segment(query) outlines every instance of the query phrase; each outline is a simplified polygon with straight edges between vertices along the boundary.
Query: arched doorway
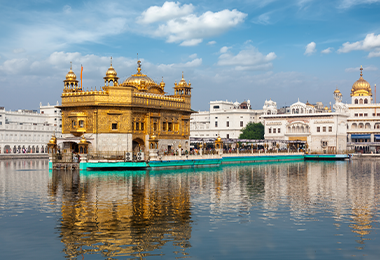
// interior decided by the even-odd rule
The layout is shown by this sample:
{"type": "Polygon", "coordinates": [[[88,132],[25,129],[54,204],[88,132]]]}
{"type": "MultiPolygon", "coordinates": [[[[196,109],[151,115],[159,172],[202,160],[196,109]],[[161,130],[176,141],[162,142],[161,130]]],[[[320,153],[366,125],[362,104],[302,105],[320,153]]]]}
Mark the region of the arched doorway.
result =
{"type": "Polygon", "coordinates": [[[11,147],[9,145],[5,145],[4,148],[4,153],[11,153],[11,147]]]}
{"type": "Polygon", "coordinates": [[[145,148],[145,145],[143,140],[139,138],[137,138],[133,140],[132,144],[133,148],[133,152],[134,154],[140,151],[143,152],[144,152],[145,148]]]}

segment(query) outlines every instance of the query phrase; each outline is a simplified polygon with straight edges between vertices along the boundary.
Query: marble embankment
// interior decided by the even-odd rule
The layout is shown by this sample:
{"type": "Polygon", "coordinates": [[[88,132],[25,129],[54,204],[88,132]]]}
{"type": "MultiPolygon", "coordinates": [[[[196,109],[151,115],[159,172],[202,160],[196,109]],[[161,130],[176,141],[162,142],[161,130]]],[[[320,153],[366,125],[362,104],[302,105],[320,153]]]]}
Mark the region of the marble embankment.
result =
{"type": "Polygon", "coordinates": [[[356,160],[380,160],[380,154],[367,154],[355,153],[357,154],[352,154],[352,155],[351,159],[356,160]]]}
{"type": "Polygon", "coordinates": [[[22,159],[49,159],[49,155],[47,154],[0,154],[0,160],[5,160],[22,159]]]}

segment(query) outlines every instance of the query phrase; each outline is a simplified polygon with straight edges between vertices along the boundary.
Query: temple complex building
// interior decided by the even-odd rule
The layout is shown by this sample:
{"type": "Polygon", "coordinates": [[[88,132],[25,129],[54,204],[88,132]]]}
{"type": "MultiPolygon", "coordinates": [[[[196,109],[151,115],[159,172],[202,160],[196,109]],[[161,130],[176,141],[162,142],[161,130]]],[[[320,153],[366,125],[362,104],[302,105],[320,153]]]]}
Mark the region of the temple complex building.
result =
{"type": "Polygon", "coordinates": [[[0,153],[8,154],[25,153],[47,153],[47,143],[52,135],[55,133],[56,128],[53,124],[49,123],[49,116],[45,114],[41,113],[36,110],[26,110],[8,111],[1,107],[0,110],[0,153]]]}
{"type": "Polygon", "coordinates": [[[191,124],[190,128],[191,132],[191,137],[214,138],[218,137],[230,139],[237,139],[241,133],[241,129],[245,127],[250,122],[256,123],[260,122],[260,116],[265,112],[262,110],[254,110],[251,108],[251,104],[249,100],[239,103],[240,102],[221,101],[210,101],[210,111],[200,111],[191,115],[191,124]]]}
{"type": "Polygon", "coordinates": [[[321,113],[311,104],[298,101],[290,106],[289,114],[274,114],[269,112],[262,116],[265,129],[264,138],[273,142],[280,141],[306,141],[308,151],[315,153],[344,153],[347,149],[347,131],[348,105],[341,103],[342,95],[338,89],[334,93],[335,104],[334,106],[335,112],[333,112],[326,107],[325,111],[321,113]]]}
{"type": "Polygon", "coordinates": [[[62,122],[61,111],[55,106],[59,106],[59,102],[57,101],[56,105],[50,105],[49,103],[46,105],[42,105],[42,103],[40,103],[40,114],[41,114],[45,115],[47,122],[49,125],[54,126],[54,133],[56,137],[62,137],[62,122]]]}
{"type": "Polygon", "coordinates": [[[348,127],[347,131],[348,137],[348,145],[352,148],[364,152],[380,150],[380,104],[374,102],[372,96],[372,89],[370,85],[363,77],[363,68],[361,67],[360,77],[353,85],[351,89],[351,104],[348,105],[349,109],[348,127]]]}
{"type": "Polygon", "coordinates": [[[111,64],[104,78],[104,86],[99,89],[84,90],[78,83],[76,76],[71,67],[64,81],[64,87],[62,95],[62,104],[56,107],[62,110],[62,138],[57,138],[57,145],[66,152],[78,151],[78,144],[85,139],[89,152],[108,152],[119,151],[130,152],[145,151],[148,146],[151,137],[158,139],[158,151],[177,149],[180,144],[184,150],[189,148],[191,102],[191,83],[186,83],[182,73],[182,78],[179,82],[174,84],[174,95],[168,95],[165,91],[165,82],[157,83],[141,72],[141,61],[138,61],[137,73],[132,75],[121,83],[113,66],[111,58],[111,64]]]}

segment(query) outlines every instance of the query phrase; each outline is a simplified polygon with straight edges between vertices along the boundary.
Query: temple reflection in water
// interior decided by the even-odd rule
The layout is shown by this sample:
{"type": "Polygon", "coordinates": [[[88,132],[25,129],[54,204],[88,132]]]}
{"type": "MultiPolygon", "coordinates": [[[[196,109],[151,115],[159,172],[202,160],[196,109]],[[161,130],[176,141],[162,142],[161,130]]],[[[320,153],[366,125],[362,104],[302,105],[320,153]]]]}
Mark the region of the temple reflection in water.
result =
{"type": "Polygon", "coordinates": [[[190,246],[189,241],[191,234],[191,223],[189,183],[185,178],[180,177],[175,179],[158,176],[155,178],[144,172],[122,173],[102,173],[79,177],[79,172],[53,172],[50,190],[53,197],[62,197],[62,217],[60,225],[60,235],[65,246],[65,252],[68,256],[73,257],[86,253],[100,253],[106,257],[112,257],[130,255],[138,257],[144,257],[150,252],[160,248],[167,242],[172,241],[179,251],[186,255],[185,249],[190,246]]]}
{"type": "Polygon", "coordinates": [[[52,198],[62,202],[62,216],[58,229],[68,257],[74,257],[84,254],[96,253],[108,257],[129,256],[142,257],[161,254],[160,249],[169,242],[174,244],[176,252],[183,256],[188,255],[194,225],[200,210],[206,210],[211,223],[227,222],[231,219],[239,219],[240,223],[250,222],[256,215],[261,214],[260,218],[265,224],[279,218],[290,218],[295,225],[311,225],[311,222],[329,219],[336,235],[344,228],[350,228],[353,240],[359,249],[363,249],[373,229],[372,225],[376,218],[380,181],[378,171],[380,162],[372,162],[353,161],[351,162],[331,162],[324,163],[312,162],[268,163],[245,166],[208,169],[175,170],[168,172],[92,172],[79,175],[79,172],[53,172],[48,192],[52,198]]]}

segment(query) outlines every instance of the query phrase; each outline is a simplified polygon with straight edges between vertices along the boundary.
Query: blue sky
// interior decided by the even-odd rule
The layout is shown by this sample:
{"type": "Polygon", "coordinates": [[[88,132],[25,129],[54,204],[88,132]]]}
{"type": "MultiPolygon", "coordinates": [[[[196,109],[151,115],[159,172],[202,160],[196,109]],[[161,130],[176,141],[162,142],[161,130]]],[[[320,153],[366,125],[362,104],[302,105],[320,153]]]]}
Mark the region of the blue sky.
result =
{"type": "Polygon", "coordinates": [[[72,61],[74,71],[79,79],[81,63],[84,68],[83,88],[101,87],[112,55],[113,65],[122,81],[136,72],[137,52],[142,62],[142,72],[158,82],[164,79],[167,93],[173,93],[174,82],[180,80],[182,70],[186,80],[190,80],[193,86],[192,107],[196,110],[207,110],[209,101],[216,100],[242,101],[249,99],[254,108],[261,109],[266,98],[275,100],[279,106],[288,105],[299,100],[312,103],[321,101],[326,104],[333,101],[333,92],[337,86],[343,92],[343,101],[349,102],[351,85],[359,78],[359,69],[362,64],[364,77],[374,89],[374,83],[380,84],[380,0],[319,0],[183,1],[179,2],[159,1],[55,1],[45,0],[33,1],[0,2],[0,86],[1,90],[0,105],[10,109],[37,109],[40,102],[54,104],[60,97],[63,87],[63,81],[72,61]]]}

